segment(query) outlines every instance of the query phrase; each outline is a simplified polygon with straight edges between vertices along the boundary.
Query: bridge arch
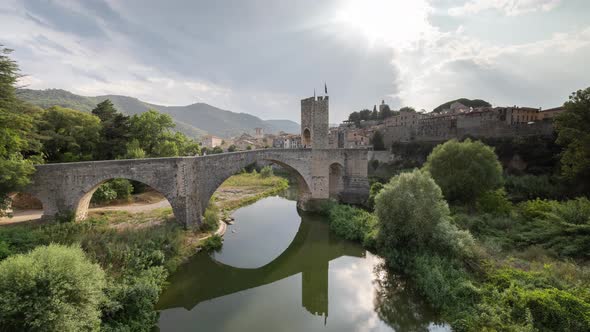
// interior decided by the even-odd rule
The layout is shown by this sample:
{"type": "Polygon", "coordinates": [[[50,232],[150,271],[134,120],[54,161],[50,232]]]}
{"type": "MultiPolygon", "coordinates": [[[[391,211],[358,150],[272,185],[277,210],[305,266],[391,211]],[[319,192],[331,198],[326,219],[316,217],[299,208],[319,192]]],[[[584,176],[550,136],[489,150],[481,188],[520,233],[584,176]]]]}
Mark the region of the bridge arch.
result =
{"type": "Polygon", "coordinates": [[[75,200],[75,204],[74,209],[76,220],[82,220],[87,218],[90,204],[93,195],[100,186],[108,181],[116,179],[123,179],[138,182],[146,185],[164,196],[172,207],[173,213],[176,218],[177,214],[174,203],[176,196],[172,193],[164,190],[158,186],[158,184],[150,180],[139,177],[120,175],[114,176],[106,175],[94,181],[86,183],[81,189],[78,196],[75,200]]]}
{"type": "Polygon", "coordinates": [[[289,172],[297,180],[298,196],[298,201],[303,202],[311,198],[311,182],[307,170],[308,168],[306,164],[301,164],[301,160],[297,163],[298,158],[291,159],[289,158],[284,158],[284,155],[278,154],[263,150],[254,150],[252,151],[221,154],[217,155],[219,160],[205,159],[209,162],[224,166],[216,169],[218,174],[206,187],[198,190],[204,190],[200,200],[203,214],[211,198],[215,192],[225,180],[238,173],[247,166],[257,162],[266,161],[277,165],[289,172]]]}

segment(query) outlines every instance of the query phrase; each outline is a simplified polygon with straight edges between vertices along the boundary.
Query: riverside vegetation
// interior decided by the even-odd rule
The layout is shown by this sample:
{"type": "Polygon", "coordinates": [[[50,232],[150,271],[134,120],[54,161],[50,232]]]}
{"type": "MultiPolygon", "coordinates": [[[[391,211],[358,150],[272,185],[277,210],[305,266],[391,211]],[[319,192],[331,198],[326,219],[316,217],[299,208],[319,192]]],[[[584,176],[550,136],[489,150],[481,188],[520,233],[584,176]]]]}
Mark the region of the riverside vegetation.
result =
{"type": "Polygon", "coordinates": [[[249,172],[245,171],[230,178],[219,187],[218,194],[229,188],[235,191],[242,190],[242,194],[230,201],[216,199],[207,210],[202,230],[186,230],[172,221],[173,217],[170,207],[139,214],[132,214],[124,212],[101,212],[93,214],[84,222],[72,222],[68,218],[58,222],[15,225],[0,228],[0,317],[0,330],[77,331],[81,329],[112,331],[149,331],[156,324],[158,315],[154,307],[170,273],[200,246],[205,250],[213,250],[221,246],[221,237],[214,235],[201,240],[206,232],[217,230],[219,218],[233,210],[266,196],[272,195],[288,187],[288,179],[274,175],[270,167],[266,166],[259,172],[254,168],[249,172]],[[38,285],[50,285],[34,297],[28,297],[29,301],[22,301],[23,292],[39,292],[38,285]],[[97,273],[88,279],[88,269],[97,273]],[[38,257],[52,256],[50,260],[44,261],[38,257]]]}
{"type": "MultiPolygon", "coordinates": [[[[537,184],[547,181],[529,176],[524,179],[509,178],[505,187],[500,164],[492,149],[482,143],[468,140],[461,142],[452,140],[435,148],[422,168],[404,172],[392,178],[387,184],[375,183],[372,188],[370,201],[374,202],[374,212],[331,203],[324,208],[329,217],[331,229],[340,236],[359,241],[385,258],[389,267],[412,281],[415,288],[457,331],[590,331],[590,269],[588,265],[590,249],[590,199],[583,197],[559,201],[546,199],[537,184]],[[517,202],[508,199],[513,196],[524,200],[517,202]]],[[[580,169],[582,174],[569,174],[585,176],[586,169],[580,169]]]]}

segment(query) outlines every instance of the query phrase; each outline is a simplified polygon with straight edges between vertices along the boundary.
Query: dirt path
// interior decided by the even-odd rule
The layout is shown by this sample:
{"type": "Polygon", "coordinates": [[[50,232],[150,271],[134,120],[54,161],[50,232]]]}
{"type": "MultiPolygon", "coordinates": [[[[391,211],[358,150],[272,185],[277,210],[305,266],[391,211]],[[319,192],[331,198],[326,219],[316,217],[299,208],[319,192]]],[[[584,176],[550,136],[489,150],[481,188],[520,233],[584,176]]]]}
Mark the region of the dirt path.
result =
{"type": "MultiPolygon", "coordinates": [[[[147,212],[156,209],[170,207],[170,205],[166,199],[163,199],[155,203],[146,204],[136,203],[124,205],[111,206],[94,208],[90,208],[88,212],[113,211],[124,211],[134,213],[147,212]]],[[[32,220],[40,219],[43,211],[40,209],[33,209],[29,210],[19,210],[14,212],[12,218],[4,217],[0,219],[0,225],[9,224],[32,220]]]]}

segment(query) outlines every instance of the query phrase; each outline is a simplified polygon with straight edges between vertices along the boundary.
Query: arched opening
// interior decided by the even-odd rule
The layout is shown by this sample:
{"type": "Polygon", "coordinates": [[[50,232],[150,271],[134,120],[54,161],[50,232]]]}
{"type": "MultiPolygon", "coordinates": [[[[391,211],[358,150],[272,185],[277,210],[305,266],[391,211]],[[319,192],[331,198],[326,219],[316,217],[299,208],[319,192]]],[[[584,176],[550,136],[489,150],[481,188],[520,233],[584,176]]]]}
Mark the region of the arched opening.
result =
{"type": "Polygon", "coordinates": [[[113,178],[104,180],[90,188],[80,199],[77,205],[76,212],[76,220],[82,220],[90,216],[125,217],[120,219],[132,219],[134,222],[141,223],[145,221],[171,220],[174,216],[170,202],[165,195],[146,183],[140,181],[124,178],[113,178]],[[132,216],[134,218],[126,218],[132,216]]]}
{"type": "Polygon", "coordinates": [[[42,202],[36,197],[29,193],[19,192],[17,193],[11,193],[9,196],[10,201],[7,209],[0,214],[0,225],[5,224],[17,223],[19,222],[37,220],[42,218],[44,213],[44,208],[42,202]]]}
{"type": "Polygon", "coordinates": [[[309,129],[307,128],[305,128],[303,132],[302,141],[303,147],[306,148],[311,148],[311,134],[309,129]]]}
{"type": "Polygon", "coordinates": [[[249,165],[237,173],[226,178],[215,190],[204,214],[203,225],[208,231],[220,227],[212,214],[216,214],[221,227],[225,227],[224,244],[220,252],[214,253],[214,259],[221,263],[236,267],[247,268],[257,268],[267,264],[275,259],[286,250],[297,234],[301,223],[301,218],[297,209],[299,200],[309,196],[309,189],[304,178],[297,170],[281,161],[264,159],[249,165]],[[272,234],[272,237],[260,242],[260,234],[272,234]]]}
{"type": "Polygon", "coordinates": [[[339,199],[340,194],[344,188],[343,177],[343,166],[338,163],[332,163],[329,167],[329,197],[335,199],[339,199]]]}

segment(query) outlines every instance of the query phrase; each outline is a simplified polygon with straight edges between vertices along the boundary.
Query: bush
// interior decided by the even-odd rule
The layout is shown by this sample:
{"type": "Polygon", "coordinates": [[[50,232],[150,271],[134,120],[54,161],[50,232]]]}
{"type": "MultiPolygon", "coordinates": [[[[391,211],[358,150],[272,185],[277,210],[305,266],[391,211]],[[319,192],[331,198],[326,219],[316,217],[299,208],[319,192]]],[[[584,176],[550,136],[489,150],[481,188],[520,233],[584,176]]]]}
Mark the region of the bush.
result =
{"type": "Polygon", "coordinates": [[[442,190],[446,199],[453,202],[466,203],[472,203],[481,195],[486,192],[500,188],[502,184],[502,169],[497,157],[492,148],[478,141],[472,141],[468,139],[462,142],[453,139],[435,147],[424,165],[424,170],[428,171],[442,190]]]}
{"type": "Polygon", "coordinates": [[[213,199],[209,202],[209,205],[206,210],[204,216],[203,223],[200,228],[204,231],[212,231],[216,230],[219,226],[219,210],[213,199]]]}
{"type": "Polygon", "coordinates": [[[404,255],[421,251],[446,252],[451,255],[464,254],[450,251],[465,246],[466,238],[471,238],[470,233],[462,234],[450,220],[450,212],[448,206],[444,200],[440,189],[428,173],[418,170],[408,173],[403,173],[393,178],[376,197],[375,212],[379,220],[378,229],[377,244],[383,254],[394,264],[405,264],[397,259],[404,259],[404,255]]]}
{"type": "Polygon", "coordinates": [[[106,292],[108,299],[103,308],[103,324],[101,329],[104,331],[151,331],[157,322],[158,315],[154,308],[157,302],[167,274],[163,267],[152,267],[133,274],[128,274],[122,277],[110,281],[106,292]]]}
{"type": "Polygon", "coordinates": [[[46,247],[39,247],[27,254],[14,255],[0,262],[0,330],[21,331],[27,330],[46,331],[68,331],[99,330],[101,312],[98,308],[104,299],[105,276],[103,270],[96,264],[89,262],[84,253],[79,247],[69,247],[58,245],[50,245],[46,247]]]}
{"type": "Polygon", "coordinates": [[[346,239],[356,241],[363,242],[368,235],[376,226],[377,221],[374,215],[371,214],[366,211],[346,205],[334,205],[329,208],[330,229],[340,236],[346,239]]]}
{"type": "Polygon", "coordinates": [[[370,209],[374,209],[375,202],[375,198],[381,191],[384,187],[384,186],[381,182],[376,182],[371,185],[370,190],[369,196],[367,200],[367,204],[370,209]]]}
{"type": "Polygon", "coordinates": [[[552,180],[548,175],[541,175],[537,176],[528,174],[523,176],[505,175],[505,187],[511,199],[517,201],[521,201],[529,199],[542,198],[562,198],[562,194],[561,185],[556,180],[552,180]]]}
{"type": "Polygon", "coordinates": [[[118,178],[119,179],[114,179],[110,181],[109,182],[111,187],[116,193],[116,199],[121,200],[127,200],[130,198],[133,191],[133,187],[130,181],[126,179],[118,178]]]}
{"type": "Polygon", "coordinates": [[[203,250],[207,252],[217,251],[222,248],[223,241],[222,237],[218,235],[212,235],[204,240],[202,246],[203,250]]]}
{"type": "Polygon", "coordinates": [[[91,202],[97,204],[105,204],[111,202],[115,200],[127,200],[130,198],[134,188],[130,181],[126,179],[121,179],[120,178],[116,179],[110,180],[100,185],[94,193],[92,197],[91,202]]]}
{"type": "Polygon", "coordinates": [[[116,199],[117,197],[117,193],[112,187],[110,183],[111,182],[105,182],[98,187],[92,196],[91,201],[91,202],[96,204],[101,203],[107,203],[112,201],[116,199]]]}
{"type": "Polygon", "coordinates": [[[268,178],[273,176],[274,175],[272,167],[270,165],[262,168],[260,172],[260,176],[263,178],[268,178]]]}
{"type": "Polygon", "coordinates": [[[484,193],[477,199],[476,204],[477,210],[481,212],[496,215],[496,216],[509,215],[512,209],[512,203],[507,199],[506,195],[506,191],[503,189],[497,189],[499,190],[489,191],[484,193]]]}

